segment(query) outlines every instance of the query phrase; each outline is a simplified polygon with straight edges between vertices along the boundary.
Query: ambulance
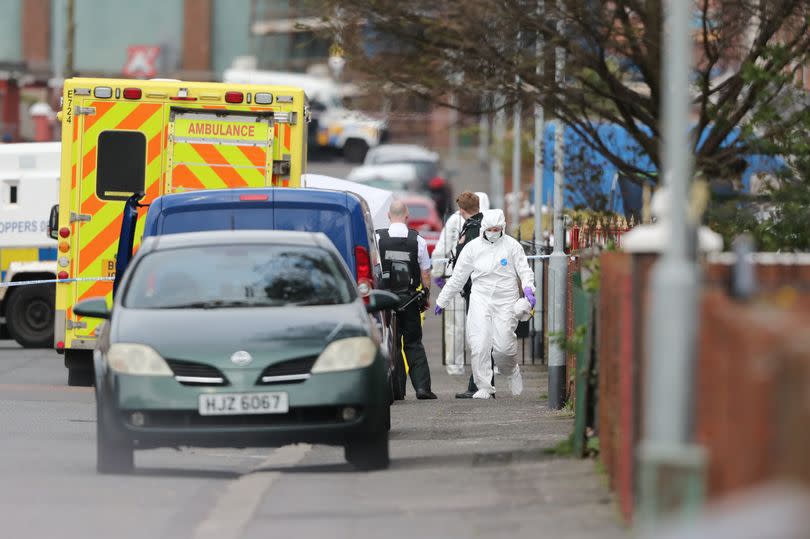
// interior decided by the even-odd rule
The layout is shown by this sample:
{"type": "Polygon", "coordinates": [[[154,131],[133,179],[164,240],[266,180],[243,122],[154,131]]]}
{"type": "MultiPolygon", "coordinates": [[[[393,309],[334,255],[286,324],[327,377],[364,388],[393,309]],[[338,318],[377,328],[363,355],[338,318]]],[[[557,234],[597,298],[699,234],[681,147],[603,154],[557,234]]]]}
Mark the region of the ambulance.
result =
{"type": "Polygon", "coordinates": [[[96,340],[98,321],[77,316],[71,311],[74,304],[87,297],[111,295],[124,202],[137,192],[146,194],[140,203],[146,206],[159,195],[192,190],[245,187],[299,187],[306,167],[307,125],[310,111],[303,89],[289,86],[187,82],[165,79],[143,80],[76,78],[66,80],[59,117],[62,128],[62,153],[59,204],[51,216],[57,241],[57,279],[56,298],[54,346],[64,357],[69,385],[88,385],[92,383],[92,353],[96,340]]]}
{"type": "Polygon", "coordinates": [[[55,286],[52,282],[10,287],[5,285],[25,281],[53,281],[56,276],[56,242],[48,237],[47,231],[49,212],[58,199],[60,166],[60,143],[48,143],[0,144],[0,283],[0,338],[10,337],[25,347],[51,347],[53,343],[55,286]]]}

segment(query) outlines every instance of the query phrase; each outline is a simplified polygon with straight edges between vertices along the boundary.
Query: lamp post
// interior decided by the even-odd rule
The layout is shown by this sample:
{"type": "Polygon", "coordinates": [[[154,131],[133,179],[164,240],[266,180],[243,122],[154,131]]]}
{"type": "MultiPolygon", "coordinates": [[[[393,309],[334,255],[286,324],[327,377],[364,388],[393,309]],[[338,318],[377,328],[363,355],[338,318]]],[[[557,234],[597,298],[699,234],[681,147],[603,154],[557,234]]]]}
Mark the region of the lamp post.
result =
{"type": "MultiPolygon", "coordinates": [[[[554,160],[554,192],[553,196],[554,210],[554,241],[553,250],[549,262],[549,281],[548,285],[549,297],[548,320],[547,326],[549,334],[564,335],[566,328],[566,301],[567,297],[568,265],[567,257],[564,252],[564,244],[565,228],[563,219],[564,197],[564,125],[558,116],[554,121],[555,135],[554,160]]],[[[562,344],[558,339],[552,339],[549,346],[548,371],[548,406],[552,409],[560,409],[565,405],[566,383],[566,359],[562,344]]],[[[555,52],[555,78],[558,88],[563,84],[565,61],[564,49],[558,46],[555,52]]],[[[558,34],[563,32],[562,16],[558,14],[557,25],[558,34]]],[[[558,13],[561,10],[561,1],[557,0],[558,13]]]]}
{"type": "Polygon", "coordinates": [[[689,70],[692,47],[689,26],[691,3],[674,0],[665,3],[665,45],[663,49],[664,74],[662,158],[665,182],[669,191],[670,211],[669,241],[661,258],[652,269],[650,293],[650,316],[647,336],[644,401],[644,422],[639,454],[641,469],[640,515],[642,523],[654,529],[661,516],[669,511],[686,517],[699,509],[702,502],[702,473],[705,457],[701,448],[693,444],[693,414],[697,300],[699,285],[698,269],[694,259],[695,226],[688,218],[688,197],[692,175],[692,157],[689,138],[690,99],[689,94],[689,70]]]}
{"type": "MultiPolygon", "coordinates": [[[[542,210],[543,204],[544,144],[545,123],[543,106],[537,102],[534,107],[534,142],[533,146],[534,160],[533,178],[534,230],[535,253],[540,253],[540,247],[543,243],[543,219],[542,210]]],[[[540,300],[535,307],[533,345],[536,352],[543,350],[543,334],[542,330],[545,298],[542,297],[544,277],[544,266],[541,262],[535,265],[535,287],[539,294],[540,300]]],[[[544,55],[543,40],[542,34],[538,32],[536,38],[536,53],[537,59],[536,74],[540,79],[544,72],[543,59],[544,55]]],[[[538,0],[537,14],[539,19],[544,11],[544,0],[538,0]]]]}

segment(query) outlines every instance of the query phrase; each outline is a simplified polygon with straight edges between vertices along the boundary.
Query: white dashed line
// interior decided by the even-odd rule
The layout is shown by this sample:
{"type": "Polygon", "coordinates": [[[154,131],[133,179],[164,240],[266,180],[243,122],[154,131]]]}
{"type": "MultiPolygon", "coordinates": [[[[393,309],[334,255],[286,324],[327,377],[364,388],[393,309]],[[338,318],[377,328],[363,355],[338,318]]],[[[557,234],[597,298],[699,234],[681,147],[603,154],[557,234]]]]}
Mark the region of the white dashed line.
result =
{"type": "Polygon", "coordinates": [[[256,470],[229,483],[225,491],[208,515],[197,527],[194,532],[194,539],[237,539],[259,505],[266,492],[281,475],[279,471],[265,472],[261,469],[295,465],[307,455],[313,446],[306,444],[299,444],[280,448],[273,451],[268,459],[262,462],[256,470]]]}

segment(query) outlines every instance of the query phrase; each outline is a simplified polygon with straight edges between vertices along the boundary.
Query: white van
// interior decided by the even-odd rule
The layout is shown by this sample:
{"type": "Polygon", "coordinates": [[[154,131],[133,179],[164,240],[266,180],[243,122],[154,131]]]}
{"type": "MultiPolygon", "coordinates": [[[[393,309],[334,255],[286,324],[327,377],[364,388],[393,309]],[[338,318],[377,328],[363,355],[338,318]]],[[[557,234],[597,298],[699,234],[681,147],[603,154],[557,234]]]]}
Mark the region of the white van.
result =
{"type": "Polygon", "coordinates": [[[231,68],[224,71],[222,82],[240,84],[266,84],[295,86],[303,89],[309,100],[311,118],[308,143],[317,148],[332,148],[342,152],[346,161],[361,164],[368,150],[384,142],[387,137],[387,125],[385,121],[374,119],[361,113],[347,109],[343,105],[342,100],[345,95],[344,87],[327,77],[305,74],[276,71],[263,71],[248,69],[231,68]]]}
{"type": "MultiPolygon", "coordinates": [[[[0,283],[56,278],[57,244],[48,234],[50,210],[58,201],[61,144],[57,142],[39,143],[0,144],[0,283]]],[[[55,284],[41,284],[12,287],[0,287],[0,333],[4,331],[24,347],[53,347],[55,284]]]]}

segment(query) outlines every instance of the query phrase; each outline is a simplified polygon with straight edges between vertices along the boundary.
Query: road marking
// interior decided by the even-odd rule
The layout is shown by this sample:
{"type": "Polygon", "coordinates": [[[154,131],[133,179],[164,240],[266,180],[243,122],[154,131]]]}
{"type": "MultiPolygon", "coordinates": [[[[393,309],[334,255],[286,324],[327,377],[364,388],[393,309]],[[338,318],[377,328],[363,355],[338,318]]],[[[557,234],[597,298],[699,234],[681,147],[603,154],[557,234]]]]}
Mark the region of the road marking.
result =
{"type": "Polygon", "coordinates": [[[93,387],[80,387],[56,385],[34,384],[0,384],[0,391],[6,390],[17,391],[44,390],[53,391],[76,392],[93,392],[93,387]]]}
{"type": "Polygon", "coordinates": [[[282,474],[276,471],[266,472],[261,469],[295,465],[301,461],[313,447],[307,444],[298,444],[277,449],[253,471],[228,484],[224,493],[207,516],[196,528],[193,535],[194,539],[237,539],[263,499],[264,495],[272,485],[282,474]]]}

